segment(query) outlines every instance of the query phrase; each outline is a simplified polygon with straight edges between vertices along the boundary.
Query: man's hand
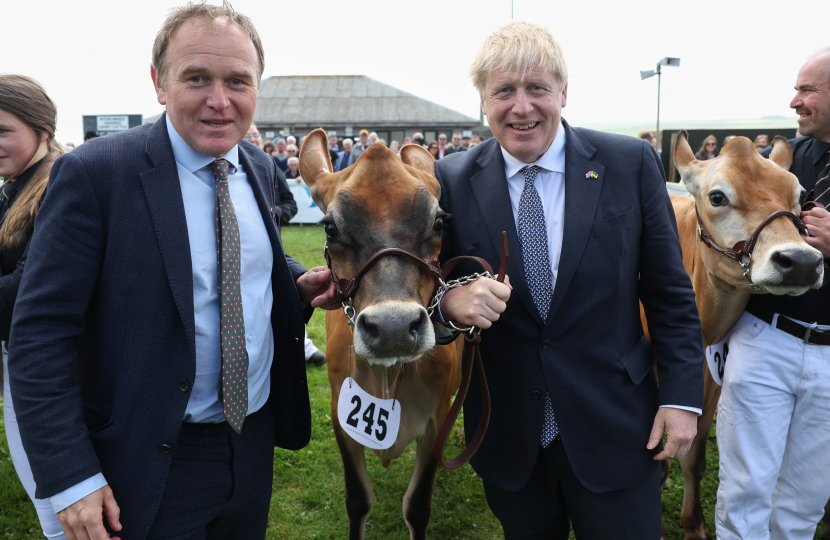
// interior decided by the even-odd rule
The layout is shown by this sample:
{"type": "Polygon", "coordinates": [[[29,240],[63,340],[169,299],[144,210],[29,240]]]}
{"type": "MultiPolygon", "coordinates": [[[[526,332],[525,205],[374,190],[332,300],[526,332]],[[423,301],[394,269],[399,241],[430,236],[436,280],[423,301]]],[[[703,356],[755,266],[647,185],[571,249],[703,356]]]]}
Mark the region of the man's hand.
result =
{"type": "Polygon", "coordinates": [[[315,308],[322,308],[328,310],[333,310],[340,307],[340,303],[336,300],[337,295],[331,272],[326,266],[320,266],[311,269],[300,277],[296,282],[296,286],[302,302],[310,303],[315,308]]]}
{"type": "Polygon", "coordinates": [[[500,283],[492,279],[484,278],[476,280],[468,285],[451,289],[443,295],[440,305],[441,313],[445,321],[451,320],[469,326],[476,326],[483,329],[489,328],[506,308],[506,303],[510,296],[512,289],[509,283],[509,277],[505,276],[504,283],[500,283]]]}
{"type": "Polygon", "coordinates": [[[122,527],[119,520],[120,510],[114,498],[112,490],[109,486],[105,486],[90,494],[61,511],[57,515],[63,530],[69,540],[103,540],[107,539],[120,540],[116,537],[110,537],[103,524],[102,514],[106,515],[110,528],[115,531],[120,531],[122,527]]]}
{"type": "Polygon", "coordinates": [[[807,212],[801,212],[801,219],[805,224],[811,236],[804,238],[805,242],[811,246],[819,250],[825,258],[830,257],[830,213],[827,209],[816,207],[807,212]]]}
{"type": "Polygon", "coordinates": [[[697,432],[697,414],[691,411],[667,407],[661,407],[656,415],[647,446],[649,450],[655,449],[661,440],[664,433],[668,433],[668,439],[663,451],[654,456],[654,460],[680,459],[686,455],[697,432]]]}

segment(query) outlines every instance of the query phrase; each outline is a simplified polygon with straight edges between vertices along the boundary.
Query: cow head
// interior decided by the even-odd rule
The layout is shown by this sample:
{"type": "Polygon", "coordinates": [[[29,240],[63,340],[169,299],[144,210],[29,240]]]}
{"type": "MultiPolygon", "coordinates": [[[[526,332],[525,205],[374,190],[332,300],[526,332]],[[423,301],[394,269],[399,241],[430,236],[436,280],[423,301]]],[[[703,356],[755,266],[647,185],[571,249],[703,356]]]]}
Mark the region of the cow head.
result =
{"type": "MultiPolygon", "coordinates": [[[[737,137],[724,146],[719,157],[706,161],[697,161],[687,141],[687,135],[684,130],[677,137],[674,154],[675,163],[686,187],[694,198],[701,222],[711,235],[716,244],[724,248],[731,248],[738,242],[747,239],[763,221],[775,211],[788,210],[799,216],[800,210],[800,197],[803,190],[795,176],[788,171],[793,159],[791,148],[784,138],[776,137],[773,143],[773,150],[768,160],[761,157],[750,140],[744,137],[737,137]]],[[[799,295],[812,288],[820,288],[823,278],[823,257],[819,251],[805,243],[800,233],[791,220],[783,216],[775,219],[762,229],[752,256],[750,269],[752,280],[765,293],[799,295]]],[[[712,249],[698,248],[709,273],[738,289],[753,292],[739,265],[733,260],[712,249]]]]}
{"type": "MultiPolygon", "coordinates": [[[[438,205],[439,184],[434,174],[434,158],[420,145],[406,145],[401,150],[401,159],[382,144],[372,144],[351,167],[334,174],[328,151],[326,133],[318,128],[305,139],[300,156],[301,173],[315,202],[325,214],[323,221],[332,265],[340,278],[351,279],[372,255],[385,248],[400,248],[415,254],[427,262],[437,260],[440,251],[444,213],[438,205]]],[[[400,256],[386,256],[379,259],[364,275],[352,300],[356,313],[353,334],[355,353],[372,364],[388,365],[415,360],[434,347],[434,331],[426,309],[434,288],[434,279],[414,262],[400,256]]]]}

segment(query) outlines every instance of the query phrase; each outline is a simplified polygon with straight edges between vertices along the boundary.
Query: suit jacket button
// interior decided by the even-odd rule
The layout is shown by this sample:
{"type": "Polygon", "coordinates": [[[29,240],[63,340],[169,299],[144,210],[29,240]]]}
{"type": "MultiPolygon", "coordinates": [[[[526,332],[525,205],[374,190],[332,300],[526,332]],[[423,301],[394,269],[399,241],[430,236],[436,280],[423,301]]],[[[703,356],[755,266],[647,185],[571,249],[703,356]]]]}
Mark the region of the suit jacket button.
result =
{"type": "Polygon", "coordinates": [[[159,448],[160,452],[167,454],[171,452],[172,451],[172,447],[170,445],[166,444],[162,444],[159,448]]]}
{"type": "Polygon", "coordinates": [[[182,392],[186,392],[190,389],[190,385],[188,381],[183,380],[178,383],[179,388],[182,392]]]}
{"type": "Polygon", "coordinates": [[[540,391],[536,390],[535,390],[531,392],[531,395],[532,399],[537,400],[541,399],[542,394],[540,391]]]}
{"type": "Polygon", "coordinates": [[[544,350],[548,350],[550,347],[550,343],[548,340],[544,340],[541,344],[541,349],[544,350]]]}

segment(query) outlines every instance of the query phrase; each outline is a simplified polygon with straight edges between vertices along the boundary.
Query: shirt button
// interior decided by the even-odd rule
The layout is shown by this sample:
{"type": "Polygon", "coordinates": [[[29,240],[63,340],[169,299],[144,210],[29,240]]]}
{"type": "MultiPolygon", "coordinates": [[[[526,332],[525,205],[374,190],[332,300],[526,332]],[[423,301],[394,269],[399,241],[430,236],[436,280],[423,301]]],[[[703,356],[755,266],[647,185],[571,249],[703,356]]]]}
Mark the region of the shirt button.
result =
{"type": "Polygon", "coordinates": [[[531,395],[532,399],[537,400],[541,399],[542,394],[540,391],[536,390],[535,390],[531,392],[531,395]]]}
{"type": "Polygon", "coordinates": [[[178,383],[179,388],[182,392],[186,392],[190,389],[190,385],[188,381],[183,380],[178,383]]]}
{"type": "Polygon", "coordinates": [[[248,335],[247,338],[249,342],[251,342],[253,338],[252,339],[252,335],[248,335]]]}
{"type": "Polygon", "coordinates": [[[544,340],[541,344],[541,349],[544,350],[548,350],[550,347],[550,343],[548,340],[544,340]]]}
{"type": "Polygon", "coordinates": [[[167,454],[171,452],[172,451],[172,447],[170,445],[166,444],[162,444],[159,448],[160,452],[167,454]]]}

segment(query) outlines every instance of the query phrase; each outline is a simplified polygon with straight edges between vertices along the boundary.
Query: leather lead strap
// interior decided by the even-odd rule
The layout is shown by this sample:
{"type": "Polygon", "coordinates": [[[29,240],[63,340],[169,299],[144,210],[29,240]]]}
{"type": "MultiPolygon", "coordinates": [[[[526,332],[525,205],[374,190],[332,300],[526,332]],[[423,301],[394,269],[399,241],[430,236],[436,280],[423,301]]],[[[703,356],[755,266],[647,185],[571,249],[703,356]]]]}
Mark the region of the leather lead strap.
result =
{"type": "MultiPolygon", "coordinates": [[[[480,334],[474,334],[471,339],[465,332],[464,338],[468,343],[463,360],[462,380],[458,391],[450,410],[441,427],[434,448],[435,458],[445,467],[449,469],[455,469],[468,462],[477,451],[481,444],[488,428],[491,412],[491,405],[490,396],[479,348],[481,340],[480,334]],[[451,432],[458,418],[469,388],[474,363],[481,386],[482,400],[482,407],[481,414],[477,428],[464,451],[458,457],[448,460],[444,460],[443,456],[451,432]]],[[[461,256],[452,259],[442,266],[444,280],[449,274],[461,261],[470,260],[480,263],[488,272],[492,273],[492,269],[487,262],[477,257],[461,256]]],[[[503,284],[508,258],[508,248],[506,232],[502,234],[502,252],[497,280],[503,284]]]]}

